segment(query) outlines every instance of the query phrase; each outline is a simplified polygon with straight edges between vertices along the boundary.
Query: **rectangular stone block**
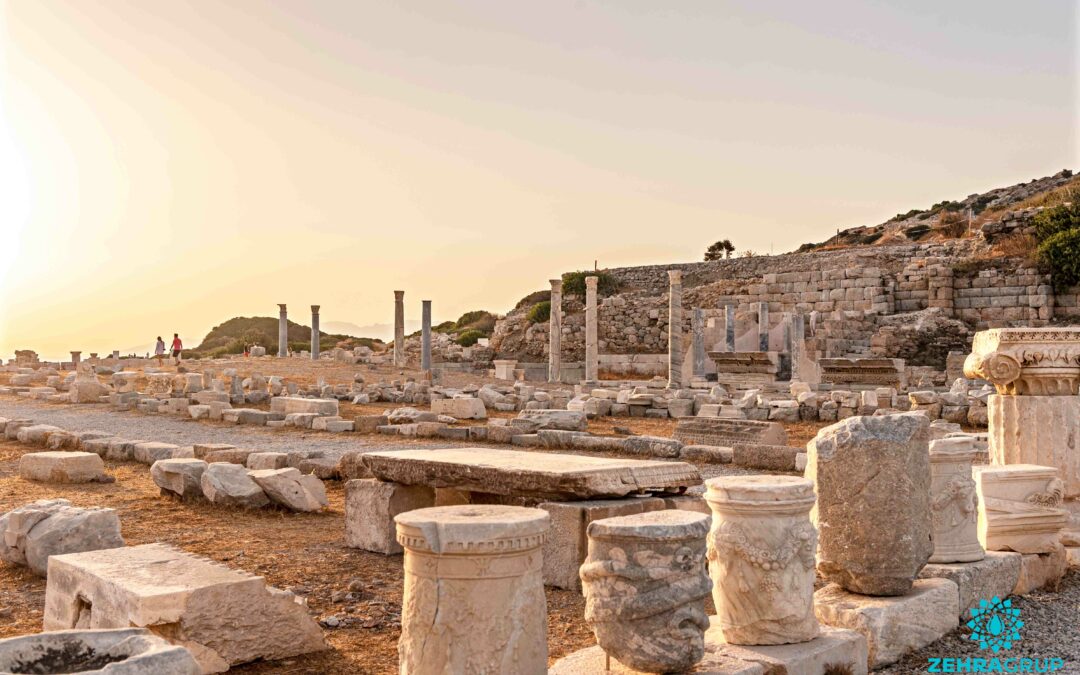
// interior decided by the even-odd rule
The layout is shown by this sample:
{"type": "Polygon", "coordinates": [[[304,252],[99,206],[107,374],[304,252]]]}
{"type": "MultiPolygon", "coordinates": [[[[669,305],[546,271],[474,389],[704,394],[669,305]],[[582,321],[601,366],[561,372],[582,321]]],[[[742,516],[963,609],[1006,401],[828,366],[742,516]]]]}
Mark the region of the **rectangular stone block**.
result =
{"type": "Polygon", "coordinates": [[[192,445],[193,449],[194,457],[201,459],[205,459],[208,454],[216,451],[236,449],[234,448],[237,447],[231,444],[219,443],[197,443],[192,445]]]}
{"type": "Polygon", "coordinates": [[[860,632],[867,639],[869,668],[874,669],[897,662],[906,654],[929,645],[955,629],[959,624],[959,594],[957,585],[947,578],[917,579],[911,592],[904,596],[879,597],[854,594],[846,591],[836,584],[830,584],[814,593],[815,614],[821,623],[838,628],[844,628],[860,632]]]}
{"type": "Polygon", "coordinates": [[[339,402],[335,399],[312,399],[297,397],[273,397],[271,401],[271,412],[286,414],[295,413],[313,413],[319,415],[339,415],[339,402]]]}
{"type": "Polygon", "coordinates": [[[955,583],[958,587],[959,609],[959,619],[962,624],[971,618],[970,610],[978,606],[980,600],[988,600],[994,597],[1004,598],[1011,594],[1016,587],[1020,576],[1021,554],[1010,552],[1000,552],[990,551],[983,560],[969,563],[961,563],[927,564],[920,573],[920,578],[945,578],[955,583]]]}
{"type": "Polygon", "coordinates": [[[173,457],[175,451],[180,447],[176,445],[158,442],[145,442],[135,445],[133,452],[133,459],[141,463],[151,465],[155,462],[162,459],[169,459],[173,457]]]}
{"type": "Polygon", "coordinates": [[[550,513],[552,526],[543,550],[543,576],[545,585],[571,590],[581,590],[581,584],[578,572],[588,553],[588,541],[586,533],[589,523],[600,519],[663,510],[667,507],[661,498],[632,498],[540,503],[538,507],[550,513]]]}
{"type": "Polygon", "coordinates": [[[1062,578],[1068,570],[1068,558],[1065,548],[1060,546],[1050,553],[1040,554],[1024,554],[1021,561],[1019,574],[1013,594],[1022,595],[1041,588],[1056,590],[1062,578]]]}
{"type": "Polygon", "coordinates": [[[398,554],[404,551],[396,539],[396,526],[393,519],[398,514],[417,509],[435,506],[434,489],[419,485],[410,486],[374,479],[357,479],[346,482],[345,527],[345,546],[386,554],[398,554]]]}

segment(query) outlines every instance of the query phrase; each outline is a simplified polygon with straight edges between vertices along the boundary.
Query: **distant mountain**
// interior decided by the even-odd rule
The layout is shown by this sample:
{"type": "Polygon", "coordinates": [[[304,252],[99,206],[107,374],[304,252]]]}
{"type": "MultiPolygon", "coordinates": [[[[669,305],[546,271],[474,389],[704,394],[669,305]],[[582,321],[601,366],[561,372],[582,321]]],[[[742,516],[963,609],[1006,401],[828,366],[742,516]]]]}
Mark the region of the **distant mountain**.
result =
{"type": "MultiPolygon", "coordinates": [[[[365,326],[360,326],[350,322],[334,321],[321,324],[321,329],[347,335],[368,337],[388,342],[393,341],[393,324],[387,323],[373,324],[365,326]]],[[[421,322],[413,320],[405,320],[405,331],[407,335],[420,329],[421,322]]]]}
{"type": "MultiPolygon", "coordinates": [[[[241,353],[245,346],[258,345],[265,347],[272,353],[277,348],[279,320],[277,317],[234,317],[211,330],[197,347],[189,351],[192,356],[217,356],[241,353]]],[[[335,322],[320,327],[320,350],[331,349],[339,343],[344,342],[355,346],[362,344],[373,346],[383,341],[377,339],[333,332],[335,322]]],[[[288,341],[290,347],[294,352],[310,348],[311,328],[288,320],[288,341]]]]}

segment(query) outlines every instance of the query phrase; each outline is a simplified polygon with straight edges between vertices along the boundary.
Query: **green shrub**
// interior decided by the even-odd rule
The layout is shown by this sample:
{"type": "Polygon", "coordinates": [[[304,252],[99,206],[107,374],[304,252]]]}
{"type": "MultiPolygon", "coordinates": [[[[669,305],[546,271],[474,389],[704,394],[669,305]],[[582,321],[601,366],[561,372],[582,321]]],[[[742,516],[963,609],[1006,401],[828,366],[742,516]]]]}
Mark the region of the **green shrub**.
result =
{"type": "Polygon", "coordinates": [[[1040,242],[1046,241],[1058,233],[1071,229],[1080,228],[1080,199],[1069,205],[1062,205],[1045,209],[1034,217],[1036,239],[1040,242]]]}
{"type": "Polygon", "coordinates": [[[1060,291],[1080,284],[1080,228],[1074,228],[1055,233],[1039,245],[1038,250],[1039,259],[1050,268],[1052,282],[1055,290],[1060,291]]]}
{"type": "Polygon", "coordinates": [[[551,301],[543,301],[535,304],[530,308],[527,314],[527,320],[531,323],[541,323],[546,322],[550,319],[551,305],[551,301]]]}
{"type": "Polygon", "coordinates": [[[906,220],[915,216],[923,212],[921,209],[912,209],[905,213],[897,214],[892,220],[896,221],[906,220]]]}
{"type": "Polygon", "coordinates": [[[471,329],[463,332],[456,338],[456,343],[464,347],[474,346],[479,340],[481,338],[486,337],[480,330],[471,329]]]}
{"type": "Polygon", "coordinates": [[[903,231],[906,237],[911,240],[918,240],[927,234],[931,230],[930,226],[921,224],[919,225],[915,225],[904,229],[903,231]]]}
{"type": "Polygon", "coordinates": [[[453,331],[456,327],[456,322],[452,321],[445,321],[433,327],[432,330],[439,333],[448,333],[453,331]]]}
{"type": "Polygon", "coordinates": [[[618,283],[612,275],[605,271],[579,271],[563,274],[563,290],[566,295],[575,295],[584,298],[586,289],[585,278],[589,276],[598,276],[598,295],[602,297],[614,294],[618,289],[618,283]]]}
{"type": "Polygon", "coordinates": [[[550,290],[543,290],[531,293],[517,302],[514,308],[516,310],[522,309],[527,307],[531,307],[537,303],[550,300],[551,292],[550,290]]]}
{"type": "Polygon", "coordinates": [[[874,232],[863,236],[860,241],[861,244],[868,245],[872,244],[879,240],[884,234],[884,232],[874,232]]]}

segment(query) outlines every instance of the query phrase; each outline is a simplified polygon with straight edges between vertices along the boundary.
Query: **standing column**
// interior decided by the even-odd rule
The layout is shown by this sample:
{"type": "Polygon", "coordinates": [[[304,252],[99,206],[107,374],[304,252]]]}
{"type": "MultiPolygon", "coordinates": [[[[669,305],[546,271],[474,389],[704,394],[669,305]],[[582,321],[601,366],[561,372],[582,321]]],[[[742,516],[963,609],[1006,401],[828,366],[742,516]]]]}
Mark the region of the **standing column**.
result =
{"type": "Polygon", "coordinates": [[[320,347],[319,312],[320,305],[311,305],[312,315],[311,324],[311,359],[316,361],[319,357],[320,347]]]}
{"type": "Polygon", "coordinates": [[[725,307],[725,351],[730,352],[735,352],[735,331],[736,313],[734,304],[728,303],[725,307]]]}
{"type": "Polygon", "coordinates": [[[405,367],[404,341],[404,306],[403,301],[404,291],[395,289],[394,293],[395,299],[394,322],[394,339],[393,362],[396,367],[405,367]]]}
{"type": "Polygon", "coordinates": [[[431,372],[431,300],[422,300],[422,340],[421,369],[425,372],[431,372]]]}
{"type": "Polygon", "coordinates": [[[668,367],[669,371],[668,388],[674,390],[682,387],[682,367],[683,363],[682,340],[682,287],[681,270],[668,270],[669,282],[668,357],[668,367]]]}
{"type": "Polygon", "coordinates": [[[758,302],[758,324],[759,346],[759,351],[765,352],[769,351],[769,310],[767,302],[758,302]]]}
{"type": "Polygon", "coordinates": [[[288,324],[286,304],[278,304],[279,308],[278,357],[286,357],[288,354],[288,324]]]}
{"type": "Polygon", "coordinates": [[[549,322],[549,365],[548,382],[561,382],[561,343],[562,321],[562,287],[563,283],[561,279],[550,279],[551,288],[549,322]]]}
{"type": "Polygon", "coordinates": [[[397,540],[404,549],[404,590],[399,647],[399,670],[410,675],[435,675],[443,673],[513,673],[523,675],[543,675],[547,673],[547,611],[543,583],[542,547],[550,529],[550,515],[542,509],[495,505],[456,505],[412,510],[396,515],[397,540]]]}
{"type": "Polygon", "coordinates": [[[585,277],[586,289],[585,328],[585,381],[594,382],[598,381],[598,362],[597,295],[598,277],[594,276],[585,277]]]}
{"type": "Polygon", "coordinates": [[[77,370],[81,360],[81,351],[71,351],[71,357],[74,369],[77,370]]]}
{"type": "Polygon", "coordinates": [[[705,318],[704,310],[701,308],[696,308],[692,310],[691,320],[692,340],[692,354],[693,376],[699,378],[705,376],[706,349],[704,340],[705,318]]]}
{"type": "Polygon", "coordinates": [[[791,362],[791,381],[802,381],[803,374],[800,367],[805,345],[805,327],[804,316],[799,312],[793,313],[793,319],[791,327],[791,348],[790,352],[791,362]]]}

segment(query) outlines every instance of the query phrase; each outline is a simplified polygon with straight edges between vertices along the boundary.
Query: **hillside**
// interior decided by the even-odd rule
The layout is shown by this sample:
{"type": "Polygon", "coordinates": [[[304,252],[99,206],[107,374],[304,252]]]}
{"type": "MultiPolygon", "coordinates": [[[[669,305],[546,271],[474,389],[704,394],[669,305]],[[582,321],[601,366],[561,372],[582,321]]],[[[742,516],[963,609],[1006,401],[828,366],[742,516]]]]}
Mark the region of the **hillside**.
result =
{"type": "Polygon", "coordinates": [[[971,236],[982,230],[994,228],[997,223],[1008,220],[1016,213],[1071,201],[1074,195],[1080,194],[1080,178],[1070,170],[1064,170],[1053,175],[1006,187],[997,188],[958,200],[946,200],[925,208],[916,208],[897,215],[882,224],[846,229],[822,243],[802,245],[797,251],[803,252],[862,246],[878,246],[943,241],[971,236]]]}
{"type": "MultiPolygon", "coordinates": [[[[254,345],[265,346],[270,353],[275,352],[278,342],[279,319],[275,317],[234,317],[219,325],[214,327],[191,353],[193,357],[201,356],[212,357],[243,352],[245,346],[254,345]]],[[[383,344],[381,340],[338,334],[331,334],[320,330],[320,350],[332,349],[340,343],[350,346],[364,345],[377,349],[383,344]]],[[[290,348],[294,351],[310,349],[311,328],[288,320],[288,340],[290,348]]]]}

